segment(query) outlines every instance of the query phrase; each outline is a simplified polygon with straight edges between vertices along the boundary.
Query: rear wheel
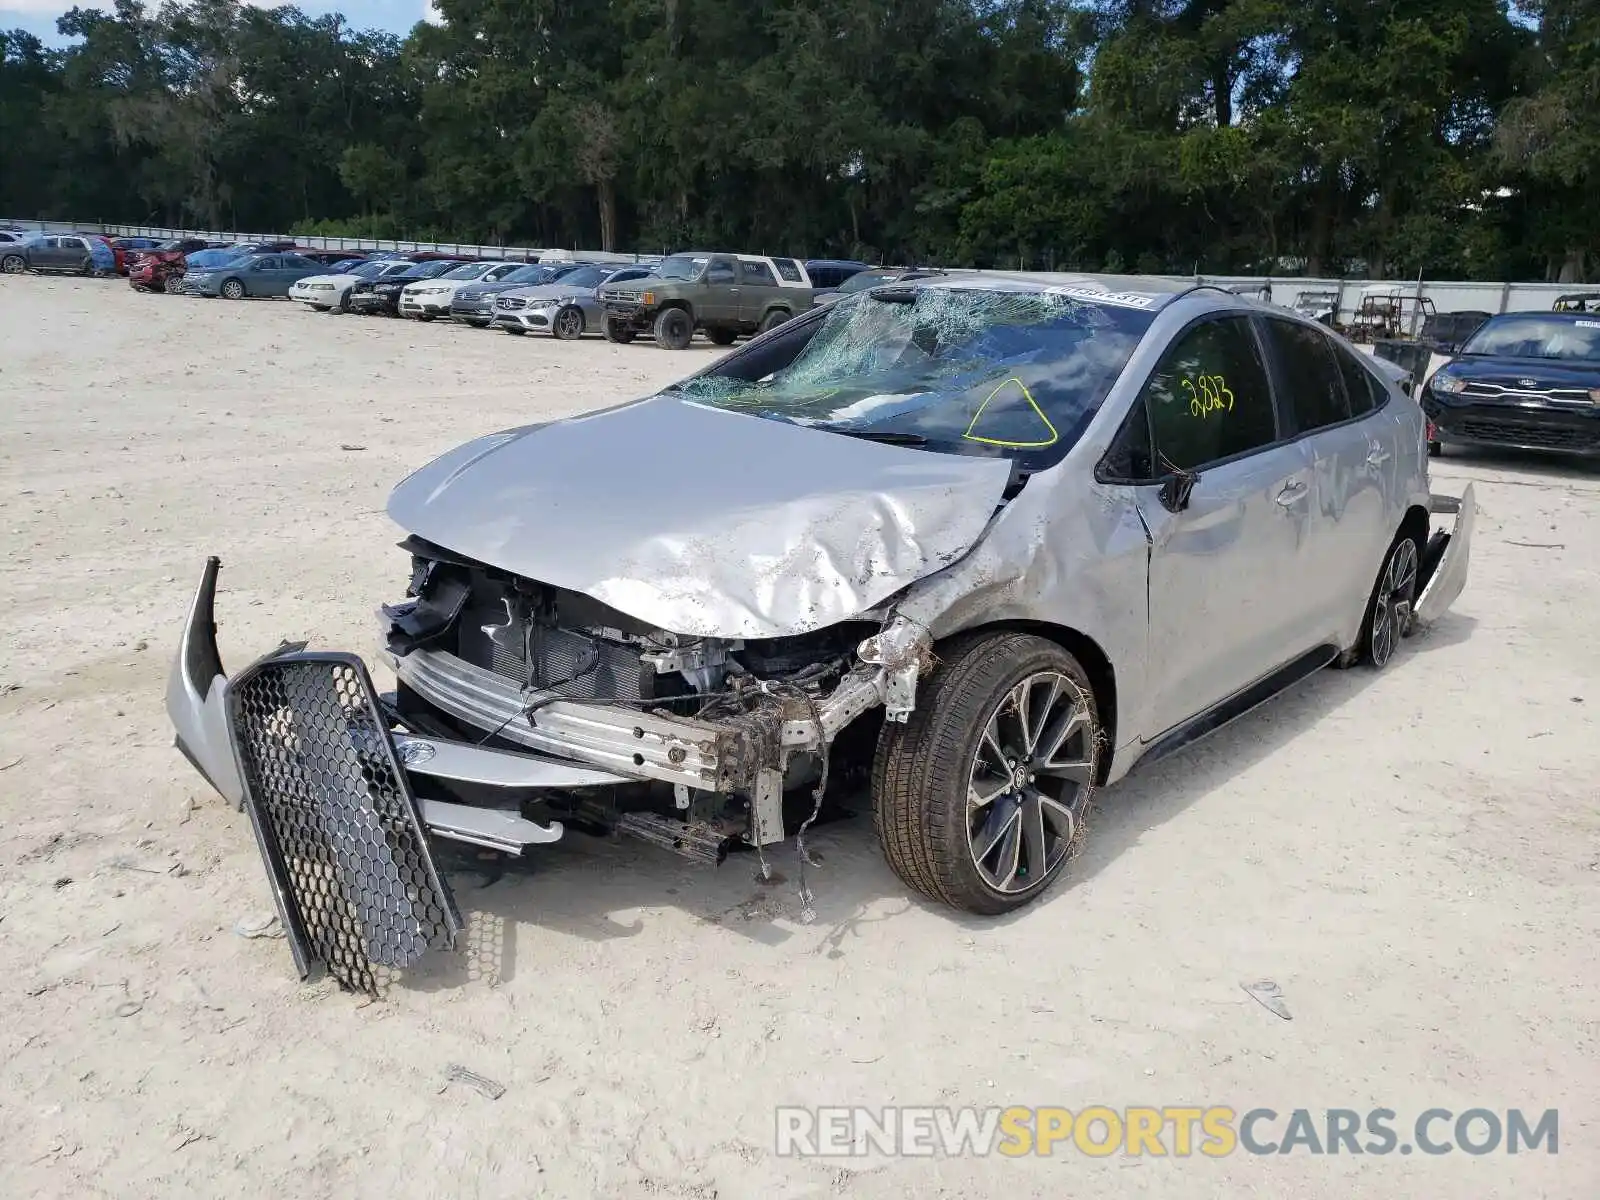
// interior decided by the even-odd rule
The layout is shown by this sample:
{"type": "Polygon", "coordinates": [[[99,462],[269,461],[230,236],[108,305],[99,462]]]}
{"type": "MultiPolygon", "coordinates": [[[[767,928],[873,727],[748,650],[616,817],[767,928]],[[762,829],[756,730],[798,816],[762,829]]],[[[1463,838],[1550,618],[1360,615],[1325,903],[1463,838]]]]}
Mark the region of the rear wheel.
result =
{"type": "Polygon", "coordinates": [[[658,346],[672,350],[682,350],[688,348],[691,343],[694,329],[693,322],[688,313],[679,308],[670,308],[661,312],[656,319],[654,326],[654,338],[658,346]]]}
{"type": "Polygon", "coordinates": [[[1057,644],[1028,634],[1005,632],[966,637],[939,648],[942,660],[919,691],[917,707],[905,724],[886,723],[872,770],[876,833],[890,866],[904,882],[930,898],[977,914],[1000,914],[1032,901],[1062,872],[1081,844],[1095,787],[1100,726],[1096,697],[1081,665],[1057,644]]]}
{"type": "Polygon", "coordinates": [[[723,328],[707,328],[705,332],[708,339],[713,343],[719,346],[729,346],[735,342],[737,335],[735,330],[723,328]]]}
{"type": "Polygon", "coordinates": [[[791,318],[787,311],[776,308],[765,315],[758,329],[758,333],[766,333],[784,323],[791,318]]]}
{"type": "Polygon", "coordinates": [[[555,315],[551,328],[553,336],[562,340],[574,340],[580,338],[584,331],[585,323],[582,309],[570,306],[561,309],[555,315]]]}
{"type": "Polygon", "coordinates": [[[604,334],[607,340],[619,344],[627,344],[635,340],[637,335],[635,330],[619,322],[608,319],[605,323],[604,334]]]}

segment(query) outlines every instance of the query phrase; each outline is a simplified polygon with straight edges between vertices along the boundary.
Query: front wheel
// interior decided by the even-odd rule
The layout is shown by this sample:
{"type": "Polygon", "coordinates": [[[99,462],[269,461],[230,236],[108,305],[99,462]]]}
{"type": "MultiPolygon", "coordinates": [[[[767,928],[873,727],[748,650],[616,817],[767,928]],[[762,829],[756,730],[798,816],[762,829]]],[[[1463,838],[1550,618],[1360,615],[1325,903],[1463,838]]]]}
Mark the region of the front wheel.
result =
{"type": "Polygon", "coordinates": [[[1017,908],[1038,897],[1062,872],[1081,844],[1097,780],[1100,727],[1097,701],[1086,673],[1074,657],[1050,640],[1010,631],[965,637],[939,647],[940,663],[919,691],[917,707],[905,724],[886,723],[878,744],[872,784],[876,833],[888,863],[903,882],[930,898],[977,914],[996,915],[1017,908]]]}
{"type": "Polygon", "coordinates": [[[604,326],[604,334],[607,340],[619,344],[628,344],[635,340],[636,331],[622,323],[608,319],[604,326]]]}
{"type": "Polygon", "coordinates": [[[1382,668],[1391,660],[1400,639],[1411,634],[1417,585],[1419,555],[1417,542],[1410,533],[1402,533],[1392,545],[1381,569],[1369,602],[1358,648],[1360,660],[1375,668],[1382,668]]]}
{"type": "Polygon", "coordinates": [[[688,313],[679,308],[670,308],[662,311],[656,319],[654,326],[654,338],[658,346],[672,350],[680,350],[687,349],[691,343],[694,329],[693,322],[688,313]]]}
{"type": "Polygon", "coordinates": [[[222,297],[231,301],[243,300],[246,294],[246,289],[242,282],[236,279],[230,279],[222,283],[221,292],[222,297]]]}
{"type": "Polygon", "coordinates": [[[179,294],[181,289],[181,275],[166,274],[162,280],[162,289],[165,294],[174,295],[179,294]]]}
{"type": "Polygon", "coordinates": [[[12,254],[0,259],[0,273],[9,274],[19,274],[24,272],[26,264],[21,256],[12,254]]]}
{"type": "Polygon", "coordinates": [[[708,339],[714,344],[720,346],[730,346],[735,342],[737,335],[737,330],[722,328],[709,328],[704,331],[708,339]]]}
{"type": "Polygon", "coordinates": [[[583,313],[578,307],[567,307],[558,311],[552,323],[551,332],[555,338],[563,340],[576,340],[583,334],[585,325],[583,313]]]}

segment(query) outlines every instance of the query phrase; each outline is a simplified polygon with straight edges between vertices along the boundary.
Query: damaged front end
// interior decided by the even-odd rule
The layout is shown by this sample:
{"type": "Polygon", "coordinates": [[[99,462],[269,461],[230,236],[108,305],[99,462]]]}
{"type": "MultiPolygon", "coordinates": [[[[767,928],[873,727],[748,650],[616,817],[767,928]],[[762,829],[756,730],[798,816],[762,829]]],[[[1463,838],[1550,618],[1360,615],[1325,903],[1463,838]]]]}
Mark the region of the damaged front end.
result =
{"type": "Polygon", "coordinates": [[[350,988],[373,991],[376,967],[409,967],[427,948],[451,946],[459,923],[450,893],[432,861],[431,838],[513,853],[561,838],[567,827],[629,833],[702,861],[718,862],[737,845],[761,851],[815,820],[829,773],[865,763],[871,742],[848,748],[849,765],[833,761],[842,731],[873,709],[902,721],[911,710],[918,676],[931,664],[931,638],[911,620],[862,618],[804,634],[761,639],[687,637],[651,627],[581,594],[514,576],[410,537],[413,572],[406,600],[384,608],[384,655],[398,680],[395,693],[378,695],[358,658],[285,645],[232,677],[225,675],[216,643],[214,613],[219,561],[208,559],[185,628],[166,696],[178,748],[217,791],[249,813],[300,972],[320,963],[350,988]]]}

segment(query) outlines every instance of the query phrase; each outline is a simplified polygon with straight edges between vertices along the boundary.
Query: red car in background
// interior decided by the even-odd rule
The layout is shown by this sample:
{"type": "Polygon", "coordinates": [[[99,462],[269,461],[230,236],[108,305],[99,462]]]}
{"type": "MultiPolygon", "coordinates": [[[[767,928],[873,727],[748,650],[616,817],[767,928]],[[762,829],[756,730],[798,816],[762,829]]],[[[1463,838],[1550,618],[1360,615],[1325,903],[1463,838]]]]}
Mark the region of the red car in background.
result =
{"type": "Polygon", "coordinates": [[[185,270],[185,256],[191,252],[212,247],[212,243],[199,239],[177,239],[163,243],[156,249],[140,253],[128,270],[129,283],[136,291],[167,291],[176,292],[185,270]]]}

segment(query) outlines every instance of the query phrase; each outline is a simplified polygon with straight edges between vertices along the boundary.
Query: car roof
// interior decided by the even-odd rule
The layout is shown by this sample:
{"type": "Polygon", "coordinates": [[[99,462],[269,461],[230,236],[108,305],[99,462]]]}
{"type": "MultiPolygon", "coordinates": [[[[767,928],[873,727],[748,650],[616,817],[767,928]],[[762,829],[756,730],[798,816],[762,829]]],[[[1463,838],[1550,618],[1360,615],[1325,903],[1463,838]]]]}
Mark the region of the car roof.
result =
{"type": "Polygon", "coordinates": [[[1491,315],[1484,324],[1508,318],[1539,318],[1568,324],[1581,323],[1592,324],[1596,319],[1595,312],[1573,311],[1560,312],[1545,310],[1522,310],[1491,315]]]}

